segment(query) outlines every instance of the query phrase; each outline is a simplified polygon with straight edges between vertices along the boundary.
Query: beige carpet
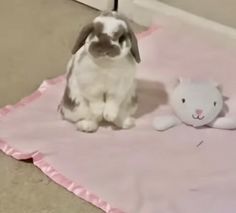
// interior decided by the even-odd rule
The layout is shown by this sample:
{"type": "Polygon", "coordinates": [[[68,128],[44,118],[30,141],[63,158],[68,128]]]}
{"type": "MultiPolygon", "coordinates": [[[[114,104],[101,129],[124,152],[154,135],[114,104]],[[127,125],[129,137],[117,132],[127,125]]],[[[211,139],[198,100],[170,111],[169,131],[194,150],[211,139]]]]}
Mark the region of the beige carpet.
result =
{"type": "MultiPolygon", "coordinates": [[[[99,13],[98,12],[85,6],[69,0],[13,0],[3,1],[0,1],[0,24],[1,28],[0,35],[0,56],[1,60],[0,79],[0,106],[16,103],[21,98],[33,92],[40,84],[45,79],[57,76],[65,72],[65,66],[70,56],[70,50],[81,26],[86,23],[99,13]]],[[[0,153],[0,213],[95,213],[101,212],[101,211],[79,199],[75,196],[57,185],[44,176],[39,170],[29,163],[18,162],[0,153]]],[[[137,32],[143,28],[134,25],[137,32]]]]}

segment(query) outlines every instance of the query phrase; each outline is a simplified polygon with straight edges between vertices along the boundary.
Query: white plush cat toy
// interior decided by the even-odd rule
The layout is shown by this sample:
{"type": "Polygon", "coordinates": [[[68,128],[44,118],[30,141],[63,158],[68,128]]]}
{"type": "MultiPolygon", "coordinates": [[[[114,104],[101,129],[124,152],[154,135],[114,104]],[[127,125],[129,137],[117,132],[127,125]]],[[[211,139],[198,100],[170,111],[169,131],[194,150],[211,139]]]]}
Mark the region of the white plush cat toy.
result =
{"type": "Polygon", "coordinates": [[[206,126],[214,128],[231,130],[236,129],[236,118],[224,117],[220,117],[220,115],[223,111],[224,107],[224,98],[219,87],[215,82],[196,81],[185,79],[180,79],[176,84],[174,89],[170,95],[170,104],[173,109],[174,113],[173,115],[159,116],[154,119],[153,125],[155,129],[159,131],[163,131],[183,123],[190,125],[197,128],[198,127],[206,126]]]}

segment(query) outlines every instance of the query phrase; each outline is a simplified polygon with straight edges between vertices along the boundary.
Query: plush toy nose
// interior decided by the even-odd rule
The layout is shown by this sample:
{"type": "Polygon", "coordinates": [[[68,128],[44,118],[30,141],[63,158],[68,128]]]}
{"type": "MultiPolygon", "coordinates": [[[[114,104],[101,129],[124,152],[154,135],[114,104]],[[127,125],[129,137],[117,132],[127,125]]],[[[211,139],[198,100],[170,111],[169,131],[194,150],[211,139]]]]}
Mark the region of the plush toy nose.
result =
{"type": "Polygon", "coordinates": [[[197,115],[201,115],[203,112],[204,111],[200,109],[196,109],[196,113],[197,115]]]}

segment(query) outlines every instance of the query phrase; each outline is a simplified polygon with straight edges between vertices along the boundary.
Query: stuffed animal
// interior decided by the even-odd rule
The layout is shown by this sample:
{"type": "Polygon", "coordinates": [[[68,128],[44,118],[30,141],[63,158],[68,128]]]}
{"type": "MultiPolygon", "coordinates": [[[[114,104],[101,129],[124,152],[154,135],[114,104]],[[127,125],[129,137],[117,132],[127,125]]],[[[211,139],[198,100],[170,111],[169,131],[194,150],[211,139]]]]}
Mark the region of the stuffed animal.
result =
{"type": "Polygon", "coordinates": [[[224,98],[221,92],[221,88],[216,83],[212,82],[201,81],[197,81],[185,79],[179,79],[175,85],[174,89],[170,95],[170,104],[173,109],[174,113],[173,115],[159,116],[154,119],[153,125],[155,129],[159,131],[163,131],[183,123],[198,128],[196,127],[208,126],[214,128],[223,129],[227,129],[231,130],[236,129],[236,118],[233,118],[221,116],[221,114],[224,110],[225,103],[224,102],[224,98]]]}

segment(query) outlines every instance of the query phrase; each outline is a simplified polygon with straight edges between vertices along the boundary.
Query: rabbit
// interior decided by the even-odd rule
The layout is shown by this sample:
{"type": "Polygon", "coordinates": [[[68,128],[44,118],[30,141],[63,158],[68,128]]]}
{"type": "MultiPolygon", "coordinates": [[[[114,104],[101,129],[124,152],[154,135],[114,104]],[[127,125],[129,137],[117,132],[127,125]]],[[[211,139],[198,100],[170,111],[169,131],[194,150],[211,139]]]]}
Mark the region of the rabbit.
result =
{"type": "Polygon", "coordinates": [[[126,18],[125,18],[117,12],[104,11],[91,22],[83,27],[73,48],[72,52],[72,56],[67,65],[67,78],[66,85],[60,107],[61,114],[64,119],[74,123],[79,131],[86,132],[94,132],[99,128],[99,124],[104,120],[122,129],[127,129],[132,128],[135,124],[135,120],[132,116],[136,113],[137,105],[136,82],[135,78],[136,72],[136,64],[141,62],[137,39],[126,18]]]}

